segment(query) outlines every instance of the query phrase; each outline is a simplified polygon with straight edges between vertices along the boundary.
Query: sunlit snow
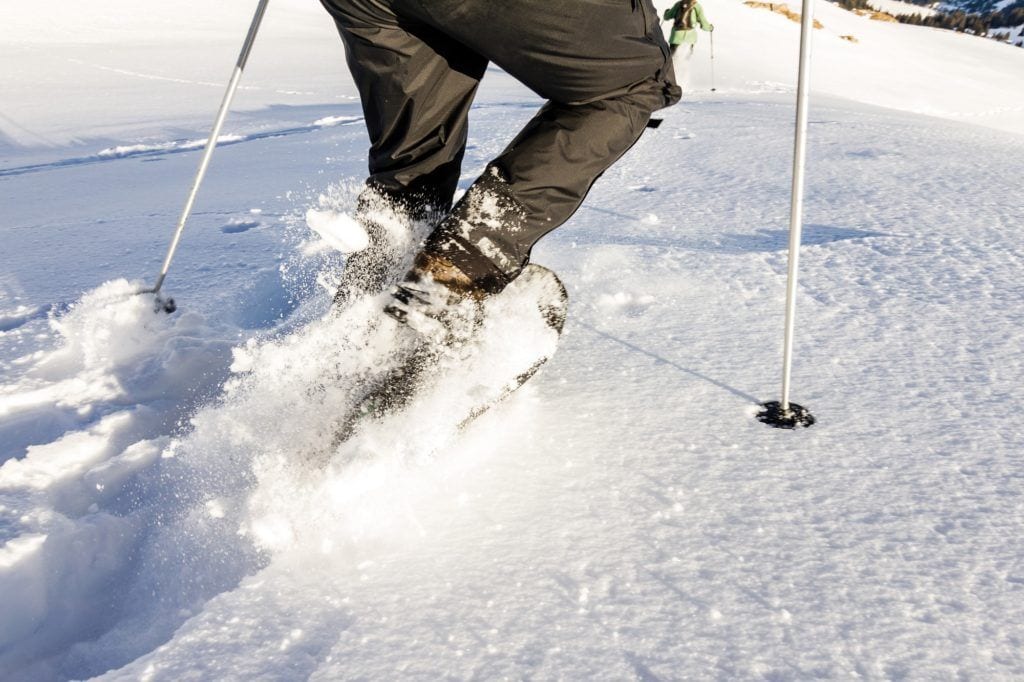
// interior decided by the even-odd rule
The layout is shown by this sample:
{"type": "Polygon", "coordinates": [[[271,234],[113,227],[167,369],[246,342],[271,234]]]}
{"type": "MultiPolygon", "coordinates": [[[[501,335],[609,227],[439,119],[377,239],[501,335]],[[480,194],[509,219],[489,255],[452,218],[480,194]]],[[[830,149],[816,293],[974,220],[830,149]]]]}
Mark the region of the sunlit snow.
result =
{"type": "MultiPolygon", "coordinates": [[[[491,377],[553,340],[546,328],[521,325],[523,300],[494,302],[489,353],[453,357],[442,378],[400,418],[369,424],[340,449],[330,443],[362,376],[387,369],[396,333],[371,296],[328,314],[344,254],[363,243],[349,219],[366,165],[367,138],[338,37],[318,3],[274,1],[164,290],[180,308],[167,316],[140,289],[152,286],[255,2],[79,3],[12,3],[0,22],[0,237],[0,680],[501,679],[1011,679],[1024,677],[1024,437],[1020,416],[1024,306],[1020,181],[1024,174],[1024,50],[971,36],[870,20],[818,2],[804,237],[792,398],[812,410],[819,423],[798,433],[770,429],[754,419],[760,402],[779,398],[798,24],[735,0],[703,2],[715,29],[713,76],[708,33],[679,65],[689,93],[596,186],[573,220],[540,243],[532,258],[558,272],[570,292],[569,320],[555,356],[528,385],[460,433],[453,418],[491,377]]],[[[462,191],[541,105],[535,96],[492,67],[475,103],[462,191]]]]}

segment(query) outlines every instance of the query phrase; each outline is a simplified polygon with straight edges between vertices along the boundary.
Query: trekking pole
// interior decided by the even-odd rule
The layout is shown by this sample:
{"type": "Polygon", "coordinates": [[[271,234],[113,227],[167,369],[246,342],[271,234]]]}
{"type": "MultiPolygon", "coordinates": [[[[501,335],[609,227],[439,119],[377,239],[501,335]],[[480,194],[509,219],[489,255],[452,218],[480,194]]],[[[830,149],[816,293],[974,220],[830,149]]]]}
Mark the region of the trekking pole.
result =
{"type": "Polygon", "coordinates": [[[173,299],[163,299],[158,295],[169,269],[170,265],[179,243],[186,223],[193,208],[198,191],[207,171],[213,152],[216,147],[223,124],[238,86],[268,4],[269,0],[260,0],[250,26],[231,77],[229,81],[197,170],[158,277],[154,286],[150,289],[144,289],[138,293],[155,293],[158,308],[170,313],[177,308],[173,299]]]}
{"type": "Polygon", "coordinates": [[[709,34],[710,46],[711,74],[711,91],[716,92],[715,81],[714,56],[714,41],[713,34],[714,32],[713,27],[709,34]]]}
{"type": "Polygon", "coordinates": [[[797,284],[799,253],[801,238],[804,183],[804,173],[808,119],[810,52],[813,28],[812,0],[803,0],[797,97],[791,204],[787,292],[784,343],[782,393],[780,402],[772,401],[763,404],[764,410],[757,415],[759,420],[774,427],[791,429],[801,426],[807,427],[815,423],[815,419],[806,408],[790,402],[790,384],[795,324],[795,300],[797,284]]]}

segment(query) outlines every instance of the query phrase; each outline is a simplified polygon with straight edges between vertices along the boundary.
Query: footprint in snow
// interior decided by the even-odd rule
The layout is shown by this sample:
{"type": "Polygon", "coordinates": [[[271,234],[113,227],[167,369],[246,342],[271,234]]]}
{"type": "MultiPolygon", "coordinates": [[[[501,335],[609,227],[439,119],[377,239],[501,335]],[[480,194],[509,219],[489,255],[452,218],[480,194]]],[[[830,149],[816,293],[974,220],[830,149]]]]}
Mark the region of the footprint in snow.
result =
{"type": "Polygon", "coordinates": [[[867,148],[867,149],[848,151],[845,156],[852,158],[877,159],[891,157],[897,157],[902,156],[899,152],[874,148],[867,148]]]}
{"type": "Polygon", "coordinates": [[[25,325],[29,322],[38,319],[45,318],[53,306],[40,306],[34,307],[20,306],[12,312],[0,313],[0,333],[13,331],[25,325]]]}
{"type": "Polygon", "coordinates": [[[236,234],[245,232],[249,230],[260,226],[260,221],[252,218],[236,218],[231,220],[220,228],[223,233],[228,234],[236,234]]]}
{"type": "Polygon", "coordinates": [[[656,302],[656,297],[649,295],[621,291],[601,294],[597,301],[597,306],[606,314],[617,314],[629,317],[638,317],[642,315],[656,302]]]}

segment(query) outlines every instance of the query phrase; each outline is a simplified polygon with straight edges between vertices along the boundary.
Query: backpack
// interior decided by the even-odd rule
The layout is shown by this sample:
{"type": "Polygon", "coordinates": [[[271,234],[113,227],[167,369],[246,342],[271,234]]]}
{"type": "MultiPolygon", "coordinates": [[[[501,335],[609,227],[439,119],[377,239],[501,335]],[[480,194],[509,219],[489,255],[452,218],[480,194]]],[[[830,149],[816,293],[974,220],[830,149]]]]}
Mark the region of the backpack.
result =
{"type": "Polygon", "coordinates": [[[694,22],[694,17],[696,9],[696,2],[687,10],[681,2],[675,20],[673,29],[679,31],[695,29],[694,22]]]}

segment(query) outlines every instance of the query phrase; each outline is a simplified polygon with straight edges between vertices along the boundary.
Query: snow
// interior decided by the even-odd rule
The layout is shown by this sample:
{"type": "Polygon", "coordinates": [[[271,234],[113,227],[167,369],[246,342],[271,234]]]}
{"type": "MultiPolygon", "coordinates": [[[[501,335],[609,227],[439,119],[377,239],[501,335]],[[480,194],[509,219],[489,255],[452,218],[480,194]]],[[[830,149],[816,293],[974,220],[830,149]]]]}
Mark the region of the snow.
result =
{"type": "Polygon", "coordinates": [[[1014,27],[1003,27],[994,29],[990,32],[992,36],[1002,36],[1007,43],[1019,47],[1024,46],[1024,24],[1014,27]]]}
{"type": "MultiPolygon", "coordinates": [[[[427,397],[395,423],[370,425],[340,454],[324,444],[352,399],[352,373],[386,368],[394,330],[374,323],[377,300],[361,300],[341,314],[326,315],[343,257],[311,231],[306,214],[351,215],[368,145],[335,33],[315,3],[273,2],[238,102],[165,286],[180,308],[168,316],[137,291],[151,285],[199,157],[199,151],[252,9],[251,3],[165,2],[139,17],[121,0],[90,7],[61,0],[52,13],[15,3],[0,24],[0,56],[8,65],[0,122],[0,600],[0,679],[597,679],[1016,678],[1024,676],[1024,462],[1019,412],[1024,314],[1018,183],[1024,169],[1024,52],[980,38],[872,21],[819,4],[816,43],[793,399],[811,409],[819,423],[799,433],[771,430],[754,419],[760,401],[778,399],[797,25],[775,14],[720,0],[705,4],[715,30],[716,92],[711,94],[706,33],[689,63],[690,94],[596,185],[577,217],[540,243],[533,258],[557,271],[570,291],[569,319],[556,356],[525,388],[460,434],[452,426],[457,404],[427,397]]],[[[538,99],[492,69],[474,108],[462,190],[532,115],[538,99]]],[[[452,364],[438,393],[501,373],[470,361],[452,364]]],[[[537,348],[543,334],[498,327],[490,341],[537,348]]],[[[495,321],[516,321],[514,299],[495,321]]]]}
{"type": "Polygon", "coordinates": [[[917,14],[926,17],[934,15],[938,12],[931,7],[919,5],[899,0],[871,0],[869,4],[875,9],[889,14],[894,16],[909,15],[913,15],[917,14]]]}
{"type": "MultiPolygon", "coordinates": [[[[825,27],[814,32],[812,90],[869,104],[977,124],[1018,133],[1024,132],[1024,106],[1020,93],[1024,83],[1024,54],[1008,45],[956,32],[876,21],[848,12],[830,2],[815,2],[815,16],[825,27]],[[856,44],[841,36],[854,36],[856,44]]],[[[799,24],[766,9],[752,9],[732,0],[708,3],[704,8],[714,27],[714,73],[717,91],[733,93],[787,89],[796,85],[797,57],[791,46],[798,40],[799,24]]],[[[692,90],[706,92],[711,86],[710,42],[704,33],[688,66],[692,90]]]]}
{"type": "Polygon", "coordinates": [[[369,237],[366,231],[360,223],[348,213],[328,210],[309,209],[306,214],[306,221],[309,228],[318,234],[328,246],[346,254],[351,254],[365,249],[369,244],[369,237]]]}

